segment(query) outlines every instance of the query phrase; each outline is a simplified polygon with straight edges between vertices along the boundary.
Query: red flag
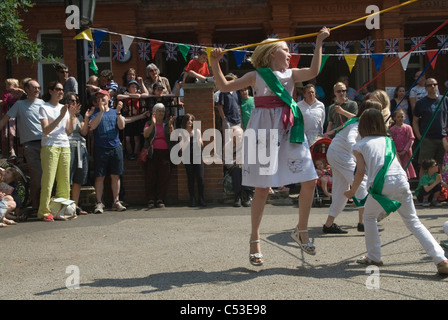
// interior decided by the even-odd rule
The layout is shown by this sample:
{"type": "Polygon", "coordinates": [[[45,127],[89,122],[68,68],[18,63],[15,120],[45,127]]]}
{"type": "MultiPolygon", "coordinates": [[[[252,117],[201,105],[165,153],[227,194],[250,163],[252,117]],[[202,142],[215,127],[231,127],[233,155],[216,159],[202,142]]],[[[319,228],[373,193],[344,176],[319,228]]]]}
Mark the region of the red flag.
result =
{"type": "MultiPolygon", "coordinates": [[[[429,59],[430,62],[436,54],[438,50],[427,50],[427,54],[429,59]]],[[[431,65],[434,71],[435,68],[435,64],[436,64],[437,57],[435,57],[431,64],[431,65]]]]}
{"type": "Polygon", "coordinates": [[[291,54],[290,63],[291,67],[296,68],[297,68],[299,61],[301,56],[298,54],[291,54]]]}
{"type": "Polygon", "coordinates": [[[156,53],[159,48],[163,43],[163,42],[155,40],[150,40],[151,50],[152,59],[154,59],[156,53]]]}

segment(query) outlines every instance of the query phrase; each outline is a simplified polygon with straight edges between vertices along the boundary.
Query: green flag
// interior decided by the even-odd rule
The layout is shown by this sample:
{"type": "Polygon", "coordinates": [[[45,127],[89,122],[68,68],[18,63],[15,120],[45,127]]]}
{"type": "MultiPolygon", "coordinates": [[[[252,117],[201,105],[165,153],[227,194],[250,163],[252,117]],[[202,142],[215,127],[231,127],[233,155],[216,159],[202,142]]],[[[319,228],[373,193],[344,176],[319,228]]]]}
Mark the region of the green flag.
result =
{"type": "Polygon", "coordinates": [[[98,68],[95,60],[95,56],[93,54],[92,57],[89,67],[95,74],[98,74],[98,68]]]}
{"type": "Polygon", "coordinates": [[[321,67],[320,68],[319,73],[321,72],[326,62],[329,57],[329,55],[327,54],[323,54],[325,55],[322,55],[321,67]]]}
{"type": "Polygon", "coordinates": [[[186,61],[187,61],[186,54],[187,56],[189,49],[190,51],[190,47],[189,45],[179,44],[178,46],[179,50],[184,58],[185,60],[186,61]]]}

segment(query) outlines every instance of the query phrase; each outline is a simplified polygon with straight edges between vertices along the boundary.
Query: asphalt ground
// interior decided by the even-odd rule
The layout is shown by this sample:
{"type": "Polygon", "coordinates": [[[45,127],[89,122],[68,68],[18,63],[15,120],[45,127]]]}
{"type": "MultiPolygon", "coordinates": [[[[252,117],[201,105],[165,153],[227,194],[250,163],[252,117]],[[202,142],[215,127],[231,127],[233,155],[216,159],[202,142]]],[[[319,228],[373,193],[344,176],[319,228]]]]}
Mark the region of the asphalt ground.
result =
{"type": "MultiPolygon", "coordinates": [[[[298,205],[291,200],[266,205],[261,228],[261,245],[265,263],[261,268],[249,265],[250,208],[233,208],[231,204],[211,205],[206,208],[192,208],[181,206],[167,207],[163,209],[130,208],[123,212],[106,211],[102,214],[90,214],[71,221],[44,222],[33,220],[0,229],[1,250],[0,257],[2,273],[0,299],[7,300],[173,300],[184,302],[207,300],[219,301],[358,300],[442,300],[446,298],[447,278],[437,274],[436,266],[404,225],[398,214],[394,213],[380,224],[386,229],[381,234],[384,267],[370,270],[354,261],[365,253],[364,235],[356,230],[358,212],[349,206],[335,221],[350,232],[343,235],[323,234],[321,229],[328,213],[328,206],[312,209],[309,222],[309,232],[318,253],[314,256],[305,254],[289,236],[298,219],[298,205]]],[[[440,208],[418,208],[419,217],[438,242],[448,239],[442,228],[447,219],[447,205],[440,208]]]]}

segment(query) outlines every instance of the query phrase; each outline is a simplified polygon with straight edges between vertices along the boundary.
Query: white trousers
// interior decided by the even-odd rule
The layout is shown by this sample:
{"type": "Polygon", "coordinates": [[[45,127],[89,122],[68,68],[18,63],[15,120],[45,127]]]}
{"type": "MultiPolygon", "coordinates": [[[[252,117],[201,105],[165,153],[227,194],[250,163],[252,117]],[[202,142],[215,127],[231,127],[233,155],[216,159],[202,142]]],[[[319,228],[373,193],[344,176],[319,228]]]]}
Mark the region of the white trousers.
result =
{"type": "MultiPolygon", "coordinates": [[[[412,195],[406,175],[395,175],[386,177],[382,194],[387,195],[391,199],[401,202],[401,205],[397,212],[392,214],[399,214],[406,226],[418,240],[427,254],[431,256],[435,264],[437,264],[447,259],[445,257],[443,248],[437,242],[431,234],[418,218],[414,204],[412,195]]],[[[380,213],[384,211],[379,203],[369,195],[365,204],[364,216],[365,239],[368,258],[377,262],[381,261],[381,246],[377,223],[377,219],[380,213]]]]}
{"type": "MultiPolygon", "coordinates": [[[[328,161],[331,167],[333,180],[332,185],[332,201],[329,210],[329,215],[336,218],[344,209],[347,203],[348,199],[344,194],[345,191],[349,190],[354,178],[354,172],[356,165],[353,161],[346,163],[346,166],[341,166],[337,163],[330,160],[332,159],[328,157],[328,161]]],[[[365,175],[363,181],[360,186],[357,190],[355,196],[358,199],[364,199],[367,194],[366,187],[367,179],[365,175]]]]}

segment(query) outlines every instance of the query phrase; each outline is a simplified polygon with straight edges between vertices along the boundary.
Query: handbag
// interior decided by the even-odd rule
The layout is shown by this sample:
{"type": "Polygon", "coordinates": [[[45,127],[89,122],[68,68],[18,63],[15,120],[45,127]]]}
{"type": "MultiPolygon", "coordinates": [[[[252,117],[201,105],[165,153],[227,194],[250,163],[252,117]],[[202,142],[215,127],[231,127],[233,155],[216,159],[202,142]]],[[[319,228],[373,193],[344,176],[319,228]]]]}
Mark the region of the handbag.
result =
{"type": "Polygon", "coordinates": [[[54,217],[55,220],[63,220],[63,221],[75,219],[77,218],[76,211],[76,205],[75,201],[63,198],[52,198],[50,202],[49,206],[51,213],[54,217]]]}
{"type": "Polygon", "coordinates": [[[145,163],[147,162],[147,160],[152,158],[152,146],[150,146],[146,148],[142,148],[137,159],[138,162],[145,163]]]}

